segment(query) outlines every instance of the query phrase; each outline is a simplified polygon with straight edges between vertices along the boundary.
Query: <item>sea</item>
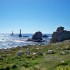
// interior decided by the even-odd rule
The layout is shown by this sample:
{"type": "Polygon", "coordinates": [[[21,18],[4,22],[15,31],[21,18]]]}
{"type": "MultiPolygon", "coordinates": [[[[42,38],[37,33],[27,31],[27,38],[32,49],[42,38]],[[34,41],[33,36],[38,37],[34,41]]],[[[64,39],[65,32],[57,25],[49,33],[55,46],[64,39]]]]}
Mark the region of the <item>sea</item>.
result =
{"type": "Polygon", "coordinates": [[[52,34],[47,34],[48,38],[44,37],[43,36],[43,40],[46,40],[43,42],[37,42],[27,41],[27,40],[32,38],[33,34],[22,34],[22,37],[19,37],[19,34],[15,34],[13,35],[6,33],[0,33],[0,49],[14,48],[18,46],[22,46],[33,45],[38,45],[45,44],[45,45],[50,43],[50,41],[52,34]]]}

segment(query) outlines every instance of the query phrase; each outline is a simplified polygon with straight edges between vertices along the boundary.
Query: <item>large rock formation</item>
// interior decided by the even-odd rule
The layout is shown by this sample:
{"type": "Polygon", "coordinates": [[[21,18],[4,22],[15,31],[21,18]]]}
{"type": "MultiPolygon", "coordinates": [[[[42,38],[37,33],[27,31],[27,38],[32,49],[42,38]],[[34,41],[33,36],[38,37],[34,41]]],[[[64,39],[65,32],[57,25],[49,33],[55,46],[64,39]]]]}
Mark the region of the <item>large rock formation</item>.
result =
{"type": "Polygon", "coordinates": [[[56,31],[56,33],[55,31],[52,35],[51,43],[52,41],[52,43],[59,42],[66,40],[69,40],[70,38],[70,31],[68,31],[64,30],[64,27],[58,27],[56,31]]]}
{"type": "Polygon", "coordinates": [[[39,31],[35,33],[32,38],[32,41],[38,42],[42,42],[42,33],[39,31]]]}

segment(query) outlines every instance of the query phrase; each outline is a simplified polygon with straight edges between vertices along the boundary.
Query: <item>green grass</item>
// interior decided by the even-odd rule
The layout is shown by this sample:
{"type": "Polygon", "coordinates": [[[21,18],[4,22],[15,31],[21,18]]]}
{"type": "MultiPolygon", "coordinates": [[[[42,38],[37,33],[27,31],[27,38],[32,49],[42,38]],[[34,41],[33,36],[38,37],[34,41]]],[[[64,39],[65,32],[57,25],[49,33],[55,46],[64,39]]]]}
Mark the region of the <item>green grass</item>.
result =
{"type": "Polygon", "coordinates": [[[70,70],[70,41],[63,41],[65,42],[56,43],[47,45],[35,46],[20,47],[13,48],[4,50],[5,49],[1,49],[0,52],[0,70],[70,70]],[[49,50],[53,50],[56,52],[53,54],[48,54],[47,51],[49,50]],[[26,53],[25,53],[27,49],[27,47],[30,51],[30,55],[26,55],[26,53]],[[42,55],[38,54],[34,55],[32,54],[36,52],[41,52],[44,54],[42,55]],[[59,54],[63,51],[67,51],[68,53],[64,55],[59,54]],[[21,56],[19,56],[16,54],[20,51],[22,51],[23,52],[21,56]],[[61,61],[64,61],[65,64],[61,64],[61,61]]]}

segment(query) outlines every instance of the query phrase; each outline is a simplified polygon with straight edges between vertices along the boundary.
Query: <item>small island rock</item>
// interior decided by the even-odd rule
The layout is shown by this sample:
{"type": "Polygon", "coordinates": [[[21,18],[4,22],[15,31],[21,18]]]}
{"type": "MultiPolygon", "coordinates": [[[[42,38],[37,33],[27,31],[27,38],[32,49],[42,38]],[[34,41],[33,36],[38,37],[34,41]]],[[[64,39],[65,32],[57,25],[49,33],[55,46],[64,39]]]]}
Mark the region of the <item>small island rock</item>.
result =
{"type": "Polygon", "coordinates": [[[35,33],[32,38],[32,41],[38,42],[42,42],[43,38],[42,40],[42,32],[39,31],[35,33]]]}

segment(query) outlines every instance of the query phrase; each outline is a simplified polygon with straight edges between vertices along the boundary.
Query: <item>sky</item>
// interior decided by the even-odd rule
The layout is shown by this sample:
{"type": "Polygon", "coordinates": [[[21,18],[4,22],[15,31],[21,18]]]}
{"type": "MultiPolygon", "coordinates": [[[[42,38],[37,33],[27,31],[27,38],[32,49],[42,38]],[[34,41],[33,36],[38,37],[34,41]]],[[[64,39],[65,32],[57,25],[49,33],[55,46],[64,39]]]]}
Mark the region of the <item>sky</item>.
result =
{"type": "Polygon", "coordinates": [[[66,30],[70,30],[70,0],[0,0],[0,33],[11,33],[13,31],[15,33],[19,33],[20,28],[22,31],[22,33],[35,33],[37,31],[41,31],[43,33],[53,33],[56,29],[57,27],[61,26],[65,27],[66,30]]]}

